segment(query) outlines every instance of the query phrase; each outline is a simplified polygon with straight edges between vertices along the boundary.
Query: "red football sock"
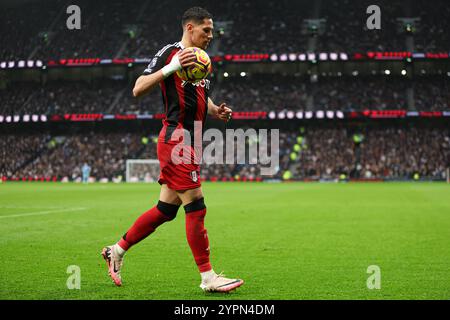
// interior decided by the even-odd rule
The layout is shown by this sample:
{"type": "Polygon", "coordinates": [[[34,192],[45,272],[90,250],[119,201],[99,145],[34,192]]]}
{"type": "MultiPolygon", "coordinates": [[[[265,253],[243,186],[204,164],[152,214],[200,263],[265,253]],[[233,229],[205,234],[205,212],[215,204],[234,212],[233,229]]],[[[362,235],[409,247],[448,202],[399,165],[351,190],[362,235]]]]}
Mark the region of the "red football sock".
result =
{"type": "Polygon", "coordinates": [[[128,250],[132,246],[139,242],[154,232],[156,228],[165,222],[169,221],[174,219],[179,206],[171,205],[160,201],[157,206],[154,207],[147,211],[138,218],[132,226],[117,244],[124,250],[128,250]],[[166,207],[172,208],[172,210],[167,210],[166,207]]]}
{"type": "Polygon", "coordinates": [[[186,213],[186,231],[187,239],[197,265],[200,272],[205,272],[212,269],[209,258],[210,253],[209,242],[206,229],[204,227],[204,218],[206,214],[206,209],[202,198],[193,202],[185,207],[186,213]]]}

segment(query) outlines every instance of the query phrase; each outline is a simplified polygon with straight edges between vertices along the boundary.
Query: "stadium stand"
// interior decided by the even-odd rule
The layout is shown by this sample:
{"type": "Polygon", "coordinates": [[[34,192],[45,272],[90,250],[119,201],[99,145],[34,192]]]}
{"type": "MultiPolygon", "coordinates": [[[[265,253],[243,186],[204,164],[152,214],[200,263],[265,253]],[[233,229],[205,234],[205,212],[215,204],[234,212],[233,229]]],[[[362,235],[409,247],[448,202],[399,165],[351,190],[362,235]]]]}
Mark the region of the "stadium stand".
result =
{"type": "MultiPolygon", "coordinates": [[[[227,102],[236,111],[331,110],[350,111],[407,109],[425,111],[444,111],[450,109],[450,92],[447,76],[418,78],[412,81],[395,77],[331,77],[321,78],[316,84],[302,77],[265,74],[242,77],[238,76],[223,79],[213,94],[217,99],[227,102]],[[408,105],[407,88],[414,88],[413,105],[408,105]]],[[[132,93],[132,84],[125,81],[103,80],[90,83],[78,81],[54,81],[43,85],[27,83],[14,84],[9,88],[0,91],[1,102],[0,113],[5,115],[87,113],[155,114],[164,112],[160,92],[156,90],[141,98],[133,98],[132,93]]]]}
{"type": "MultiPolygon", "coordinates": [[[[450,129],[412,126],[380,127],[363,127],[356,131],[350,127],[331,128],[310,126],[280,131],[280,162],[276,173],[269,177],[260,175],[261,164],[250,165],[247,157],[246,164],[204,164],[201,173],[202,177],[207,180],[236,179],[247,179],[251,180],[273,178],[283,179],[283,175],[288,169],[292,174],[292,179],[320,179],[337,180],[343,173],[348,178],[409,179],[417,172],[421,177],[444,179],[450,156],[450,129]],[[356,132],[363,137],[361,142],[355,142],[353,136],[356,132]]],[[[59,180],[65,177],[72,181],[80,177],[80,168],[84,161],[88,162],[93,168],[92,176],[98,179],[124,176],[124,164],[126,159],[156,159],[156,145],[152,136],[148,143],[143,144],[141,133],[101,133],[91,132],[86,134],[57,135],[53,137],[43,134],[32,137],[9,135],[2,139],[1,151],[2,156],[15,158],[15,162],[7,162],[2,165],[1,174],[10,178],[29,177],[39,178],[57,176],[59,180]]],[[[250,141],[246,141],[246,149],[249,150],[250,141]]]]}
{"type": "MultiPolygon", "coordinates": [[[[223,38],[219,50],[228,53],[301,52],[308,50],[333,52],[400,51],[449,51],[449,9],[444,0],[428,1],[377,1],[382,11],[382,29],[368,32],[365,24],[367,17],[366,8],[373,3],[368,0],[355,2],[349,0],[339,1],[264,1],[214,2],[189,0],[182,3],[186,6],[203,5],[214,13],[215,21],[226,21],[230,22],[219,37],[223,38]],[[303,27],[302,22],[306,19],[324,19],[318,33],[303,27]],[[418,18],[409,33],[397,18],[418,18]],[[407,39],[410,35],[413,39],[413,48],[408,48],[407,39]],[[316,43],[311,45],[310,40],[316,38],[316,43]],[[433,40],[428,36],[433,33],[433,40]]],[[[181,19],[182,7],[177,11],[174,0],[155,3],[138,0],[131,3],[117,0],[95,1],[79,0],[75,2],[83,11],[82,30],[68,31],[65,22],[68,16],[64,10],[68,4],[63,0],[51,0],[44,3],[34,2],[5,6],[0,13],[0,60],[13,60],[30,58],[47,60],[52,59],[80,57],[149,57],[169,41],[177,41],[181,33],[178,19],[173,19],[174,15],[181,19]]]]}
{"type": "MultiPolygon", "coordinates": [[[[150,58],[165,44],[179,40],[181,33],[179,20],[185,7],[200,5],[209,9],[214,15],[216,26],[216,39],[209,51],[214,54],[333,52],[361,53],[374,51],[450,52],[449,9],[446,1],[377,1],[382,11],[382,29],[368,32],[365,22],[370,1],[295,1],[281,0],[255,1],[183,1],[184,7],[175,10],[175,0],[156,2],[138,0],[131,2],[114,0],[104,1],[73,1],[82,9],[82,30],[68,30],[66,25],[68,1],[63,0],[2,3],[0,13],[0,61],[39,59],[45,61],[66,58],[150,58]]],[[[255,67],[243,77],[237,71],[224,78],[221,64],[216,63],[211,95],[216,102],[226,101],[235,112],[256,111],[360,111],[369,110],[450,111],[449,71],[445,64],[435,64],[440,73],[427,74],[417,65],[409,65],[408,76],[376,74],[354,75],[332,71],[332,75],[322,74],[311,63],[302,73],[280,68],[259,65],[264,72],[255,67]],[[311,75],[311,69],[318,73],[316,78],[311,75]]],[[[415,174],[432,179],[443,179],[450,164],[450,142],[448,125],[435,128],[412,123],[373,127],[362,123],[341,125],[330,128],[312,122],[289,129],[280,123],[280,163],[276,174],[263,178],[286,179],[337,179],[341,178],[378,179],[409,179],[415,174]],[[355,142],[355,132],[362,135],[362,142],[355,142]]],[[[156,159],[156,151],[153,139],[161,123],[154,121],[148,124],[152,129],[149,142],[145,144],[132,121],[119,131],[111,128],[106,132],[75,125],[54,131],[44,125],[39,132],[22,131],[20,127],[0,132],[0,177],[19,179],[23,177],[53,177],[75,180],[80,176],[80,166],[86,161],[93,167],[92,175],[98,180],[124,176],[124,164],[127,158],[156,159]]],[[[63,71],[47,80],[46,71],[31,80],[25,75],[11,76],[15,71],[0,74],[0,116],[13,115],[89,113],[154,115],[163,112],[161,93],[157,90],[142,98],[134,98],[131,93],[135,78],[145,66],[132,66],[117,77],[87,68],[66,77],[63,71]]],[[[236,179],[261,180],[260,165],[239,164],[229,165],[212,164],[203,166],[201,176],[207,180],[236,179]]],[[[253,123],[243,125],[248,129],[253,123]]]]}

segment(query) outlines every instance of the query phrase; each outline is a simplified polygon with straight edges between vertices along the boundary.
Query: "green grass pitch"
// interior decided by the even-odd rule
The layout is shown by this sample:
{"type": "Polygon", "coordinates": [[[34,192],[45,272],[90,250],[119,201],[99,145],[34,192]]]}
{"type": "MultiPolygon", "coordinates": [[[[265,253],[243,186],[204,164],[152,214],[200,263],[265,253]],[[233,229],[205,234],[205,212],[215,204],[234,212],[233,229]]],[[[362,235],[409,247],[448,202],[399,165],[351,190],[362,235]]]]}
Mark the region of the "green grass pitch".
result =
{"type": "Polygon", "coordinates": [[[100,255],[102,247],[116,242],[140,214],[155,204],[159,193],[158,184],[92,184],[2,183],[0,187],[0,250],[2,259],[0,271],[0,299],[181,299],[450,299],[450,185],[442,183],[369,183],[331,184],[299,183],[203,183],[208,212],[206,221],[211,247],[211,256],[214,269],[232,277],[240,277],[246,281],[241,288],[227,295],[203,293],[198,286],[200,279],[185,237],[184,212],[181,208],[175,220],[162,226],[152,235],[130,250],[125,258],[122,274],[124,283],[122,287],[115,287],[108,277],[105,264],[100,255]],[[67,268],[71,265],[80,266],[81,289],[67,289],[67,268]],[[377,265],[381,272],[381,288],[369,290],[367,286],[367,267],[377,265]]]}

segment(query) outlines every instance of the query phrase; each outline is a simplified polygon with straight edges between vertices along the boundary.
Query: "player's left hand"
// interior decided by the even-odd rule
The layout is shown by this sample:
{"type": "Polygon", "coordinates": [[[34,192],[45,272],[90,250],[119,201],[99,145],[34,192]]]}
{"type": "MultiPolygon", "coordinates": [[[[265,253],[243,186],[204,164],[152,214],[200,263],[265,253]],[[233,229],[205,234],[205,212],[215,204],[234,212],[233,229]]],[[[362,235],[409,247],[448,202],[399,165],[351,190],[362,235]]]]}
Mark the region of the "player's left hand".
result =
{"type": "Polygon", "coordinates": [[[226,122],[228,122],[232,117],[232,111],[231,109],[227,107],[226,103],[222,103],[218,106],[217,111],[217,118],[226,122]]]}

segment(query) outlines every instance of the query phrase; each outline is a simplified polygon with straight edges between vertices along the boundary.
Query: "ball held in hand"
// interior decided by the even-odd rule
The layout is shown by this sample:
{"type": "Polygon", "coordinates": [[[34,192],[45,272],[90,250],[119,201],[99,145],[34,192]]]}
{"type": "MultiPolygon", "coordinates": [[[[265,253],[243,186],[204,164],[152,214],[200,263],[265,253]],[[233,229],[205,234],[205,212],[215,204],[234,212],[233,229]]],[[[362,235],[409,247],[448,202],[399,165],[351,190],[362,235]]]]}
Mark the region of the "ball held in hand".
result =
{"type": "Polygon", "coordinates": [[[188,47],[183,50],[191,50],[195,54],[196,58],[194,64],[187,67],[185,67],[180,70],[176,72],[179,78],[185,81],[192,82],[194,83],[206,78],[211,72],[212,68],[211,61],[207,53],[203,50],[199,48],[195,47],[188,47]]]}

